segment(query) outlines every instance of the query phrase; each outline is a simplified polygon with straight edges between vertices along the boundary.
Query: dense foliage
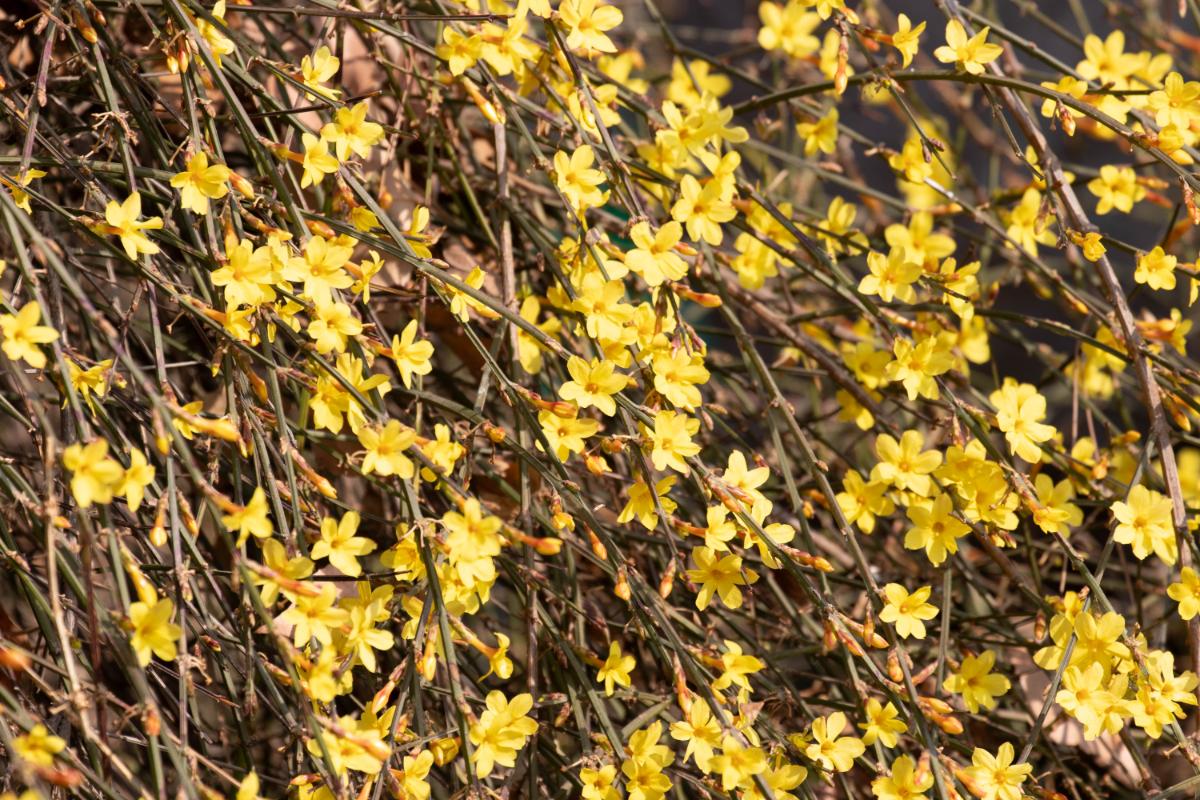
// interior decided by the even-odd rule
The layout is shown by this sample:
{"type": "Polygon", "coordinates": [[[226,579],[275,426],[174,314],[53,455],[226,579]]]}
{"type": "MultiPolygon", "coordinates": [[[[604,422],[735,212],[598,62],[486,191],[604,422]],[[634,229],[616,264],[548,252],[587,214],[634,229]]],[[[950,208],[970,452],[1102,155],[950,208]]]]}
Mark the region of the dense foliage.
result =
{"type": "Polygon", "coordinates": [[[742,28],[706,38],[664,17],[653,1],[347,0],[211,6],[191,0],[51,0],[6,4],[0,37],[0,659],[0,787],[4,800],[263,797],[309,800],[467,798],[983,798],[1177,797],[1200,791],[1199,660],[1200,365],[1187,352],[1196,306],[1200,115],[1200,7],[1193,0],[1029,2],[766,0],[742,28]]]}

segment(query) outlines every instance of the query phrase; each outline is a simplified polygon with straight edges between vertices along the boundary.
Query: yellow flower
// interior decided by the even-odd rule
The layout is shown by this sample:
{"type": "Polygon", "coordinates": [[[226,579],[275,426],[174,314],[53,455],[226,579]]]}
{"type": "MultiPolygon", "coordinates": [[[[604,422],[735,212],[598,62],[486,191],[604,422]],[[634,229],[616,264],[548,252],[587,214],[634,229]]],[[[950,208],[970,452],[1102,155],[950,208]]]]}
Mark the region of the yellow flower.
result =
{"type": "Polygon", "coordinates": [[[804,154],[811,157],[818,151],[827,154],[835,153],[838,133],[839,114],[837,108],[833,107],[822,117],[813,122],[798,123],[796,129],[799,136],[805,140],[804,154]]]}
{"type": "Polygon", "coordinates": [[[340,59],[333,55],[328,46],[322,45],[311,55],[306,55],[302,58],[300,68],[303,84],[312,91],[306,95],[310,99],[314,99],[316,94],[332,100],[338,99],[340,91],[323,86],[325,82],[331,79],[337,72],[340,67],[340,59]]]}
{"type": "Polygon", "coordinates": [[[1083,520],[1082,510],[1071,502],[1075,495],[1074,489],[1069,479],[1065,479],[1056,484],[1047,474],[1038,474],[1035,480],[1035,488],[1037,496],[1036,504],[1033,509],[1033,522],[1046,533],[1057,532],[1064,536],[1068,535],[1071,527],[1081,524],[1083,520]]]}
{"type": "Polygon", "coordinates": [[[492,773],[496,764],[507,767],[514,767],[517,753],[525,744],[529,736],[536,732],[539,724],[527,716],[533,705],[532,695],[526,693],[517,695],[510,701],[499,691],[492,691],[487,696],[485,709],[477,721],[470,726],[469,737],[475,748],[472,755],[477,775],[481,778],[486,777],[492,773]]]}
{"type": "Polygon", "coordinates": [[[413,375],[426,375],[432,371],[431,357],[434,351],[434,345],[426,339],[416,340],[418,324],[414,318],[405,327],[399,336],[393,336],[391,344],[391,354],[405,386],[411,388],[413,375]]]}
{"type": "Polygon", "coordinates": [[[1126,40],[1124,30],[1118,29],[1111,32],[1104,41],[1092,33],[1085,37],[1083,47],[1086,58],[1078,63],[1077,71],[1084,79],[1097,81],[1101,83],[1117,83],[1131,76],[1143,66],[1143,59],[1137,54],[1124,52],[1126,40]]]}
{"type": "Polygon", "coordinates": [[[747,788],[753,785],[754,777],[765,771],[768,764],[766,754],[760,747],[744,746],[732,735],[726,735],[723,740],[720,755],[714,755],[704,767],[705,771],[721,775],[722,789],[728,794],[736,788],[747,788]]]}
{"type": "Polygon", "coordinates": [[[1100,233],[1094,231],[1086,234],[1080,234],[1072,232],[1070,236],[1071,240],[1080,247],[1084,256],[1088,261],[1096,262],[1107,252],[1100,233]]]}
{"type": "Polygon", "coordinates": [[[996,658],[995,650],[986,650],[978,656],[969,655],[964,658],[958,670],[946,678],[943,688],[948,692],[962,695],[965,706],[970,713],[977,713],[981,707],[988,710],[996,707],[996,698],[1005,694],[1011,686],[1010,681],[1003,675],[992,673],[996,658]]]}
{"type": "Polygon", "coordinates": [[[427,780],[430,771],[434,763],[434,754],[429,750],[421,750],[416,756],[409,755],[403,756],[402,769],[397,777],[399,792],[396,800],[428,800],[431,794],[431,787],[427,780]]]}
{"type": "Polygon", "coordinates": [[[170,182],[171,186],[180,190],[183,207],[202,215],[209,213],[209,199],[220,199],[227,195],[229,190],[228,183],[232,170],[221,164],[209,165],[207,154],[203,152],[196,152],[187,162],[185,171],[174,175],[170,182]]]}
{"type": "Polygon", "coordinates": [[[608,764],[598,768],[581,768],[579,776],[582,784],[581,795],[582,800],[621,800],[622,795],[613,784],[616,778],[616,765],[608,764]]]}
{"type": "Polygon", "coordinates": [[[1004,52],[1001,46],[985,42],[991,28],[985,26],[975,36],[968,38],[963,26],[958,20],[951,20],[946,27],[946,45],[938,47],[934,52],[934,58],[943,63],[954,63],[956,67],[969,73],[978,75],[984,73],[984,65],[993,61],[1004,52]]]}
{"type": "Polygon", "coordinates": [[[626,387],[629,379],[626,375],[616,372],[614,363],[606,359],[593,359],[589,361],[574,355],[568,359],[567,369],[572,379],[559,386],[559,394],[563,400],[576,403],[580,409],[594,407],[606,416],[613,416],[616,412],[616,403],[612,396],[626,387]]]}
{"type": "Polygon", "coordinates": [[[954,516],[953,504],[949,493],[938,493],[934,499],[925,499],[912,503],[907,510],[907,516],[914,526],[905,534],[904,547],[911,550],[924,549],[931,563],[936,566],[941,565],[949,555],[956,553],[958,549],[957,540],[969,532],[971,528],[954,516]]]}
{"type": "MultiPolygon", "coordinates": [[[[375,609],[369,606],[355,605],[349,607],[349,629],[338,637],[338,651],[349,654],[354,658],[369,672],[377,672],[377,661],[374,650],[390,650],[395,644],[393,634],[386,630],[381,630],[375,627],[378,621],[375,609]]],[[[389,616],[385,610],[383,614],[385,621],[389,616]]]]}
{"type": "Polygon", "coordinates": [[[262,800],[258,794],[260,787],[260,782],[256,771],[251,770],[243,779],[239,784],[238,790],[235,796],[235,800],[262,800]]]}
{"type": "Polygon", "coordinates": [[[505,25],[501,26],[491,22],[484,23],[482,33],[485,41],[481,57],[500,75],[504,76],[523,70],[526,62],[535,62],[543,51],[529,39],[529,25],[526,5],[519,3],[517,8],[511,13],[505,25]]]}
{"type": "Polygon", "coordinates": [[[36,766],[49,767],[53,766],[54,757],[66,747],[66,742],[61,738],[51,734],[43,724],[37,723],[27,733],[13,738],[12,743],[13,750],[18,757],[36,766]]]}
{"type": "Polygon", "coordinates": [[[939,388],[934,378],[952,369],[955,365],[955,359],[948,347],[938,336],[929,335],[916,343],[905,337],[896,337],[893,346],[894,360],[888,363],[885,373],[886,380],[901,382],[911,402],[918,398],[935,399],[939,398],[939,388]]]}
{"type": "Polygon", "coordinates": [[[119,463],[108,456],[108,441],[104,439],[96,439],[85,446],[77,443],[70,445],[64,450],[62,458],[64,468],[72,473],[71,484],[72,494],[81,508],[87,508],[94,504],[107,504],[112,502],[114,494],[124,478],[124,471],[119,463]]]}
{"type": "MultiPolygon", "coordinates": [[[[450,299],[450,312],[463,323],[467,323],[470,319],[469,311],[473,310],[485,318],[498,318],[498,314],[481,302],[453,286],[446,284],[444,288],[450,299]]],[[[479,266],[475,266],[462,281],[471,288],[478,290],[484,283],[485,275],[479,266]]]]}
{"type": "Polygon", "coordinates": [[[1200,613],[1200,577],[1192,567],[1183,567],[1180,576],[1180,582],[1172,583],[1168,588],[1168,596],[1178,603],[1178,613],[1183,620],[1188,621],[1200,613]]]}
{"type": "Polygon", "coordinates": [[[327,140],[305,132],[302,136],[302,143],[304,150],[302,161],[302,175],[300,183],[301,188],[321,184],[326,174],[336,173],[339,168],[338,159],[329,154],[327,140]]]}
{"type": "Polygon", "coordinates": [[[509,637],[502,633],[496,633],[498,645],[487,654],[489,665],[489,671],[485,675],[495,674],[500,680],[507,680],[513,675],[514,666],[508,652],[511,641],[509,637]]]}
{"type": "Polygon", "coordinates": [[[243,506],[222,517],[222,524],[231,532],[237,531],[238,535],[237,543],[240,547],[251,534],[258,539],[267,539],[273,534],[273,526],[268,516],[268,506],[265,491],[260,487],[256,487],[249,502],[243,506]]]}
{"type": "Polygon", "coordinates": [[[996,409],[997,426],[1004,433],[1012,453],[1031,463],[1039,463],[1042,453],[1039,443],[1051,440],[1056,432],[1054,428],[1041,422],[1046,417],[1046,399],[1031,384],[1019,383],[1014,378],[1006,378],[1000,388],[989,395],[989,400],[996,409]]]}
{"type": "MultiPolygon", "coordinates": [[[[195,25],[211,51],[215,64],[219,70],[222,65],[222,57],[234,53],[236,48],[232,40],[225,35],[219,27],[202,18],[195,18],[195,25]]],[[[226,0],[218,0],[211,11],[211,15],[221,26],[228,27],[225,17],[226,7],[226,0]]]]}
{"type": "Polygon", "coordinates": [[[910,594],[901,584],[889,583],[883,588],[886,602],[879,615],[881,621],[894,625],[897,633],[902,638],[924,639],[926,634],[924,622],[933,619],[940,611],[934,606],[926,602],[931,594],[931,586],[923,586],[910,594]]]}
{"type": "Polygon", "coordinates": [[[351,107],[338,108],[334,115],[334,121],[326,124],[321,131],[321,136],[324,141],[333,142],[338,161],[346,161],[352,154],[364,159],[368,157],[371,149],[383,139],[385,131],[381,125],[366,119],[369,108],[368,101],[364,100],[351,107]]]}
{"type": "Polygon", "coordinates": [[[933,485],[930,475],[942,462],[942,454],[935,450],[922,452],[924,437],[919,431],[911,430],[903,433],[899,442],[889,434],[881,434],[876,438],[875,449],[880,460],[871,471],[870,478],[872,482],[878,481],[889,484],[902,491],[911,491],[923,497],[930,496],[933,485]]]}
{"type": "MultiPolygon", "coordinates": [[[[420,447],[422,453],[444,474],[449,474],[455,464],[465,453],[465,448],[459,443],[451,439],[451,430],[449,426],[441,423],[436,423],[434,427],[434,438],[427,441],[420,447]]],[[[437,474],[432,470],[424,466],[421,471],[422,478],[427,481],[437,481],[437,474]]]]}
{"type": "Polygon", "coordinates": [[[843,491],[834,496],[839,507],[849,524],[856,524],[865,534],[873,533],[877,516],[888,516],[896,510],[893,501],[887,497],[888,483],[874,480],[868,482],[863,480],[860,474],[849,470],[843,480],[843,491]]]}
{"type": "Polygon", "coordinates": [[[1005,742],[1001,744],[995,756],[981,748],[975,748],[972,758],[974,765],[965,771],[973,785],[974,793],[983,800],[1019,800],[1022,796],[1020,786],[1033,770],[1033,765],[1026,763],[1013,765],[1015,752],[1012,743],[1005,742]]]}
{"type": "Polygon", "coordinates": [[[1128,214],[1132,209],[1133,205],[1145,197],[1146,189],[1138,182],[1137,175],[1133,168],[1127,166],[1119,167],[1109,164],[1101,166],[1099,176],[1088,182],[1087,187],[1098,199],[1096,213],[1101,215],[1109,213],[1113,208],[1128,214]]]}
{"type": "Polygon", "coordinates": [[[650,287],[656,287],[667,281],[678,281],[687,274],[687,265],[680,256],[673,251],[682,238],[683,228],[679,222],[672,220],[663,225],[656,232],[652,233],[648,222],[642,221],[634,225],[629,235],[636,248],[625,254],[625,263],[628,268],[640,276],[650,287]]]}
{"type": "Polygon", "coordinates": [[[609,195],[598,188],[606,179],[604,173],[594,168],[595,158],[594,149],[589,145],[583,144],[569,155],[563,151],[557,151],[552,162],[556,184],[578,214],[582,215],[587,209],[603,205],[609,195]]]}
{"type": "Polygon", "coordinates": [[[664,410],[657,413],[654,420],[654,428],[651,434],[652,449],[651,458],[656,470],[663,470],[669,468],[685,474],[690,471],[685,459],[697,455],[702,447],[691,438],[699,431],[699,420],[671,410],[664,410]]]}
{"type": "Polygon", "coordinates": [[[899,756],[892,764],[888,775],[879,777],[873,780],[871,786],[872,792],[878,800],[926,800],[925,792],[933,787],[934,777],[928,769],[917,772],[916,765],[911,756],[899,756]]]}
{"type": "Polygon", "coordinates": [[[349,611],[336,606],[337,588],[333,583],[323,582],[312,586],[319,593],[315,595],[298,594],[292,599],[294,604],[276,618],[277,623],[293,626],[293,642],[297,648],[305,646],[314,638],[323,645],[328,646],[333,643],[332,631],[349,622],[349,611]]]}
{"type": "Polygon", "coordinates": [[[281,586],[275,576],[277,576],[290,581],[301,581],[312,574],[315,565],[310,559],[298,555],[289,559],[284,545],[274,538],[269,538],[262,542],[263,564],[276,575],[269,576],[252,573],[251,580],[260,589],[260,596],[264,606],[271,606],[279,596],[281,586]]]}
{"type": "Polygon", "coordinates": [[[906,303],[912,303],[917,299],[913,285],[923,274],[922,265],[910,257],[908,249],[903,247],[895,247],[890,250],[887,256],[875,251],[870,251],[867,256],[867,262],[870,273],[862,278],[858,286],[858,291],[863,294],[876,295],[884,302],[891,302],[895,300],[906,303]]]}
{"type": "Polygon", "coordinates": [[[1037,189],[1031,187],[1024,192],[1020,201],[1009,216],[1006,234],[1014,242],[1005,242],[1008,247],[1017,246],[1032,256],[1036,256],[1038,244],[1052,244],[1056,241],[1047,223],[1053,219],[1053,214],[1042,214],[1043,197],[1037,189]]]}
{"type": "Polygon", "coordinates": [[[32,180],[45,177],[47,173],[41,169],[30,168],[17,174],[15,181],[0,175],[0,184],[6,185],[10,191],[15,205],[27,213],[31,214],[30,196],[26,189],[32,180]]]}
{"type": "Polygon", "coordinates": [[[353,279],[344,269],[353,253],[353,247],[341,238],[327,239],[320,236],[313,236],[305,244],[302,256],[291,257],[283,268],[281,274],[287,281],[303,283],[302,293],[316,304],[331,302],[333,289],[346,289],[352,285],[353,279]]]}
{"type": "MultiPolygon", "coordinates": [[[[322,758],[323,751],[328,753],[335,772],[341,776],[348,770],[374,775],[378,774],[391,750],[383,740],[384,732],[380,732],[375,726],[366,724],[370,718],[367,711],[360,720],[348,715],[338,718],[335,723],[342,733],[336,733],[331,730],[322,730],[319,741],[315,737],[307,740],[306,749],[315,758],[322,758]]],[[[331,791],[327,796],[314,797],[309,800],[332,800],[333,795],[331,791]]]]}
{"type": "Polygon", "coordinates": [[[754,656],[746,654],[738,643],[730,640],[724,640],[725,651],[720,658],[722,672],[712,684],[713,691],[720,692],[732,686],[739,686],[739,702],[745,702],[752,689],[748,676],[764,669],[766,665],[763,661],[754,656]]]}
{"type": "Polygon", "coordinates": [[[1151,92],[1147,104],[1150,110],[1154,112],[1156,124],[1161,127],[1173,125],[1182,130],[1189,128],[1193,119],[1200,109],[1200,81],[1185,81],[1177,71],[1167,75],[1162,89],[1151,92]]]}
{"type": "Polygon", "coordinates": [[[579,288],[578,295],[571,308],[585,316],[585,325],[588,335],[601,340],[614,341],[620,340],[628,322],[633,319],[635,312],[634,307],[624,302],[625,286],[621,280],[607,280],[598,272],[588,272],[579,288]]]}
{"type": "Polygon", "coordinates": [[[369,426],[361,428],[358,432],[358,439],[366,451],[363,459],[362,468],[364,474],[378,474],[384,477],[395,475],[405,480],[412,478],[415,470],[412,461],[403,453],[416,442],[416,432],[395,420],[390,420],[383,426],[378,428],[369,426]]]}
{"type": "Polygon", "coordinates": [[[720,245],[723,239],[721,223],[728,222],[735,218],[737,212],[733,205],[721,198],[722,190],[721,182],[711,179],[702,187],[695,177],[686,174],[681,180],[679,198],[671,207],[672,218],[686,226],[689,238],[696,241],[702,240],[713,246],[720,245]]]}
{"type": "Polygon", "coordinates": [[[342,353],[346,347],[348,337],[356,336],[363,332],[362,322],[354,316],[351,308],[346,304],[339,302],[317,303],[316,316],[309,324],[306,331],[309,336],[314,339],[317,352],[323,355],[332,352],[342,353]]]}
{"type": "Polygon", "coordinates": [[[1147,253],[1139,254],[1134,278],[1137,283],[1148,285],[1151,289],[1160,290],[1173,290],[1176,286],[1176,278],[1174,272],[1178,259],[1172,255],[1166,254],[1161,246],[1157,246],[1147,253]]]}
{"type": "Polygon", "coordinates": [[[474,66],[479,59],[483,55],[484,41],[480,35],[476,34],[467,35],[448,25],[443,30],[442,38],[444,43],[438,45],[436,49],[437,57],[447,62],[449,68],[452,75],[457,76],[474,66]]]}
{"type": "Polygon", "coordinates": [[[846,0],[815,0],[816,11],[822,20],[827,20],[835,10],[846,16],[847,20],[852,24],[858,24],[859,20],[858,15],[851,9],[845,5],[846,0]]]}
{"type": "Polygon", "coordinates": [[[667,100],[684,109],[690,109],[698,104],[706,93],[718,99],[729,93],[732,88],[732,81],[725,75],[712,72],[713,66],[707,61],[696,59],[686,62],[676,57],[672,63],[671,80],[667,88],[666,96],[667,100]]]}
{"type": "Polygon", "coordinates": [[[1134,555],[1139,559],[1144,559],[1152,553],[1157,554],[1167,565],[1173,565],[1177,557],[1177,546],[1170,499],[1158,492],[1137,484],[1132,488],[1126,501],[1114,501],[1111,510],[1118,523],[1114,530],[1114,541],[1132,545],[1134,555]]]}
{"type": "Polygon", "coordinates": [[[215,287],[221,288],[228,309],[235,309],[243,305],[252,306],[273,302],[276,296],[273,285],[278,278],[272,253],[268,247],[256,247],[247,239],[239,240],[231,233],[225,240],[227,259],[222,266],[210,274],[210,279],[215,287]]]}
{"type": "Polygon", "coordinates": [[[803,59],[813,54],[820,46],[820,40],[811,33],[822,22],[819,15],[808,10],[810,3],[803,0],[788,0],[786,7],[774,2],[761,2],[758,11],[762,26],[757,33],[757,42],[766,51],[780,50],[792,59],[803,59]]]}
{"type": "Polygon", "coordinates": [[[902,68],[907,68],[919,50],[919,39],[926,26],[924,20],[914,27],[906,14],[900,13],[897,19],[898,29],[891,37],[892,44],[900,53],[902,57],[902,68]]]}
{"type": "Polygon", "coordinates": [[[425,232],[430,220],[430,213],[427,207],[417,204],[413,209],[410,223],[408,228],[405,232],[405,238],[408,244],[415,254],[422,258],[430,258],[432,254],[428,246],[436,241],[436,237],[431,234],[425,232]]]}
{"type": "Polygon", "coordinates": [[[743,568],[741,556],[730,554],[722,556],[708,547],[701,546],[692,549],[692,557],[696,567],[687,571],[688,580],[702,585],[695,601],[697,609],[704,610],[710,604],[713,594],[717,594],[724,605],[729,608],[736,609],[742,605],[742,591],[737,587],[755,583],[759,576],[752,570],[743,568]]]}
{"type": "Polygon", "coordinates": [[[618,522],[624,524],[636,518],[647,530],[654,530],[659,523],[655,503],[655,495],[665,514],[672,514],[678,506],[668,495],[676,480],[675,475],[668,475],[656,482],[653,494],[646,482],[639,477],[627,490],[628,499],[618,517],[618,522]]]}
{"type": "Polygon", "coordinates": [[[370,553],[376,549],[376,544],[368,538],[355,536],[361,519],[356,511],[347,511],[339,521],[327,516],[322,520],[320,533],[321,537],[312,547],[310,555],[313,559],[328,558],[330,564],[344,574],[353,577],[360,575],[362,570],[356,558],[370,553]]]}
{"type": "Polygon", "coordinates": [[[559,461],[566,461],[571,453],[582,453],[585,446],[585,440],[596,434],[601,424],[597,420],[588,418],[562,417],[550,411],[540,411],[538,419],[551,450],[559,461]]]}
{"type": "Polygon", "coordinates": [[[137,511],[143,500],[145,488],[153,481],[156,473],[155,467],[147,462],[144,454],[139,449],[135,448],[130,451],[130,466],[125,470],[121,481],[114,491],[114,494],[124,496],[131,511],[137,511]]]}
{"type": "Polygon", "coordinates": [[[705,765],[713,755],[714,749],[718,747],[722,737],[721,728],[711,711],[706,701],[697,698],[693,700],[686,713],[684,720],[671,723],[670,734],[673,739],[687,743],[683,760],[694,758],[697,765],[705,765]]]}
{"type": "Polygon", "coordinates": [[[618,643],[614,641],[610,644],[608,656],[597,674],[597,680],[605,685],[605,696],[612,696],[614,692],[614,684],[624,687],[628,687],[632,684],[630,674],[636,665],[636,659],[631,655],[623,653],[618,643]]]}
{"type": "Polygon", "coordinates": [[[111,228],[111,234],[119,237],[127,255],[132,260],[136,260],[139,254],[153,255],[160,251],[158,245],[149,239],[143,231],[161,229],[163,225],[162,219],[158,216],[139,221],[142,206],[140,192],[134,191],[122,204],[113,199],[108,202],[105,212],[105,220],[111,228]]]}
{"type": "Polygon", "coordinates": [[[702,403],[701,393],[696,386],[706,383],[711,375],[704,365],[704,358],[700,353],[680,348],[672,351],[661,351],[655,354],[652,361],[655,389],[672,404],[682,409],[691,411],[702,403]]]}
{"type": "MultiPolygon", "coordinates": [[[[1105,727],[1109,709],[1115,704],[1124,704],[1123,695],[1119,698],[1105,688],[1106,676],[1104,667],[1099,661],[1093,661],[1085,668],[1070,666],[1064,671],[1060,690],[1056,693],[1055,702],[1084,726],[1084,740],[1091,740],[1097,737],[1105,727]]],[[[1113,682],[1121,681],[1128,682],[1124,677],[1116,677],[1113,682]]]]}
{"type": "Polygon", "coordinates": [[[107,396],[112,378],[112,371],[113,359],[109,358],[99,362],[92,367],[85,369],[70,358],[66,362],[68,369],[68,377],[71,385],[85,403],[95,412],[95,401],[93,397],[102,399],[107,396]]]}
{"type": "Polygon", "coordinates": [[[58,332],[52,327],[40,325],[41,315],[40,304],[36,301],[30,301],[17,310],[17,314],[0,314],[0,348],[9,359],[15,362],[23,359],[36,369],[44,369],[47,359],[39,345],[53,342],[59,338],[58,332]]]}
{"type": "Polygon", "coordinates": [[[153,655],[164,661],[173,661],[177,654],[176,642],[182,633],[182,629],[170,621],[174,610],[173,603],[170,599],[164,598],[149,603],[140,601],[130,604],[129,617],[133,631],[130,642],[140,665],[144,667],[150,663],[153,655]]]}
{"type": "Polygon", "coordinates": [[[559,19],[567,29],[566,46],[572,50],[590,58],[601,53],[616,53],[616,47],[607,35],[608,31],[620,25],[623,19],[623,15],[619,8],[594,0],[564,0],[558,10],[559,19]]]}
{"type": "Polygon", "coordinates": [[[909,137],[899,153],[894,153],[888,157],[889,166],[911,183],[923,184],[925,180],[933,176],[934,165],[925,159],[925,151],[921,137],[913,135],[909,137]]]}
{"type": "Polygon", "coordinates": [[[852,735],[841,736],[842,731],[847,728],[847,719],[845,714],[839,711],[813,720],[811,728],[813,743],[805,747],[805,755],[825,769],[837,772],[847,772],[853,767],[854,759],[863,754],[865,746],[862,740],[852,735]]]}
{"type": "Polygon", "coordinates": [[[895,705],[890,701],[885,705],[875,698],[868,698],[864,708],[866,722],[858,725],[863,731],[862,740],[865,745],[872,745],[878,740],[883,746],[891,748],[896,746],[898,741],[898,734],[905,733],[908,729],[907,725],[898,718],[899,712],[895,705]]]}
{"type": "Polygon", "coordinates": [[[442,523],[447,532],[445,544],[452,561],[464,560],[471,561],[480,558],[489,558],[499,554],[501,543],[499,533],[503,522],[497,517],[486,513],[477,499],[471,498],[463,505],[461,513],[454,511],[447,512],[442,518],[442,523]]]}

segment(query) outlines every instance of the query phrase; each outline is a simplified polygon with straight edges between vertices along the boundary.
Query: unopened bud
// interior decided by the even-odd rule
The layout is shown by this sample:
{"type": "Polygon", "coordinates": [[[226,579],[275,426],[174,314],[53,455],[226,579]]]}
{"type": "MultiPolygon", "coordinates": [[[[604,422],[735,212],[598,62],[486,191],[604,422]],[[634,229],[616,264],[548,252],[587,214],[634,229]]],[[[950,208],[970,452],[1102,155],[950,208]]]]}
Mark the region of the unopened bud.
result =
{"type": "Polygon", "coordinates": [[[618,571],[617,580],[614,589],[615,596],[624,601],[629,602],[631,595],[631,588],[628,581],[627,574],[623,567],[618,571]]]}
{"type": "Polygon", "coordinates": [[[0,646],[0,667],[16,671],[23,671],[29,668],[32,663],[28,655],[23,652],[8,647],[0,646]]]}
{"type": "Polygon", "coordinates": [[[603,561],[607,560],[608,556],[606,547],[592,530],[588,529],[587,532],[592,551],[597,558],[603,561]]]}
{"type": "Polygon", "coordinates": [[[673,558],[668,564],[667,568],[659,582],[658,591],[659,596],[665,600],[669,597],[673,589],[677,568],[677,564],[673,558]]]}
{"type": "Polygon", "coordinates": [[[249,180],[235,171],[232,171],[230,175],[230,182],[234,189],[244,198],[252,201],[255,197],[253,186],[249,180]]]}
{"type": "Polygon", "coordinates": [[[167,542],[166,522],[167,504],[167,497],[165,494],[160,497],[156,508],[155,519],[149,534],[149,539],[151,544],[156,547],[163,547],[167,542]]]}
{"type": "Polygon", "coordinates": [[[161,731],[161,719],[155,707],[151,705],[145,708],[142,714],[143,731],[151,737],[158,736],[161,731]]]}
{"type": "Polygon", "coordinates": [[[533,539],[532,542],[534,548],[539,554],[549,556],[556,555],[561,551],[563,543],[561,539],[554,537],[542,537],[544,538],[533,539]]]}
{"type": "Polygon", "coordinates": [[[309,230],[314,234],[326,239],[331,239],[336,237],[336,232],[326,223],[320,220],[308,219],[304,221],[309,230]]]}

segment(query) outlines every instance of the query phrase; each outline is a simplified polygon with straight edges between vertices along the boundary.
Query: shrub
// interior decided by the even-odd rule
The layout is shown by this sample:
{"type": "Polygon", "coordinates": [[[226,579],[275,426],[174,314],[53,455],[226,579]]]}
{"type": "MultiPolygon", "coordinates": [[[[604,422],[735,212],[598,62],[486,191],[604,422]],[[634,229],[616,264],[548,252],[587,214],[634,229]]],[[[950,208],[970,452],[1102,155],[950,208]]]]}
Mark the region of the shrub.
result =
{"type": "Polygon", "coordinates": [[[521,797],[957,798],[1178,796],[1195,791],[1200,582],[1196,572],[1200,453],[1193,431],[1200,367],[1186,353],[1200,278],[1194,262],[1200,105],[1193,4],[1073,3],[1062,21],[1035,4],[935,4],[913,19],[874,2],[767,0],[744,28],[693,42],[652,3],[550,0],[256,5],[70,1],[8,11],[0,129],[0,333],[5,451],[0,461],[0,748],[5,797],[331,799],[521,797]]]}

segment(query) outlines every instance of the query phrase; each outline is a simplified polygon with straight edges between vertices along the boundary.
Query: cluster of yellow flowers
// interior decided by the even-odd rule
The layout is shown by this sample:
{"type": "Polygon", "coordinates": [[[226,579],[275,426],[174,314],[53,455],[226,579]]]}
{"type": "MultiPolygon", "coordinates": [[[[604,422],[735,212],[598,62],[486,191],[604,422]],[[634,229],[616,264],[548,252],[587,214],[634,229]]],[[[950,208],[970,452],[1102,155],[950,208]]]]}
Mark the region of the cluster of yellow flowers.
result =
{"type": "MultiPolygon", "coordinates": [[[[1200,450],[1193,435],[1200,370],[1187,353],[1200,275],[1184,254],[1196,243],[1200,86],[1175,70],[1175,47],[1128,51],[1125,32],[1085,36],[1074,68],[954,2],[941,22],[849,0],[762,1],[753,56],[701,57],[668,36],[669,61],[623,49],[625,12],[604,0],[482,0],[433,15],[307,7],[325,44],[290,54],[254,7],[192,9],[167,0],[152,27],[164,64],[117,108],[108,62],[100,60],[107,127],[135,116],[145,139],[112,137],[65,161],[28,117],[28,146],[0,181],[3,380],[1,411],[31,432],[24,460],[0,458],[0,559],[27,609],[0,609],[0,669],[29,672],[23,709],[0,670],[0,744],[36,800],[53,784],[95,797],[152,796],[134,764],[151,763],[159,797],[280,796],[420,800],[529,780],[529,793],[611,800],[718,794],[749,800],[794,800],[834,790],[892,800],[1047,797],[1090,791],[1058,751],[1103,740],[1127,785],[1150,784],[1147,751],[1200,764],[1183,726],[1197,701],[1200,642],[1200,450]],[[1078,135],[1104,155],[1117,143],[1140,154],[1064,170],[1052,146],[1078,135]],[[145,88],[169,77],[186,98],[167,124],[146,112],[145,88]],[[920,86],[949,87],[970,123],[961,129],[932,113],[920,86]],[[379,92],[351,92],[347,40],[362,48],[379,92]],[[1174,209],[1151,243],[1125,223],[1158,209],[1174,209]],[[1056,80],[1027,81],[1015,58],[1040,59],[1056,80]],[[886,114],[902,123],[890,140],[863,122],[886,114]],[[52,192],[84,179],[82,211],[52,192]],[[57,548],[40,560],[20,556],[19,540],[57,548]],[[48,217],[71,227],[60,243],[41,230],[48,217]],[[287,763],[255,753],[268,739],[287,763]],[[164,782],[163,749],[181,774],[164,782]],[[52,714],[79,735],[51,734],[52,714]],[[87,290],[109,275],[112,297],[87,290]],[[983,177],[972,147],[993,157],[983,177]]],[[[83,39],[105,53],[114,43],[76,12],[83,39]]]]}

